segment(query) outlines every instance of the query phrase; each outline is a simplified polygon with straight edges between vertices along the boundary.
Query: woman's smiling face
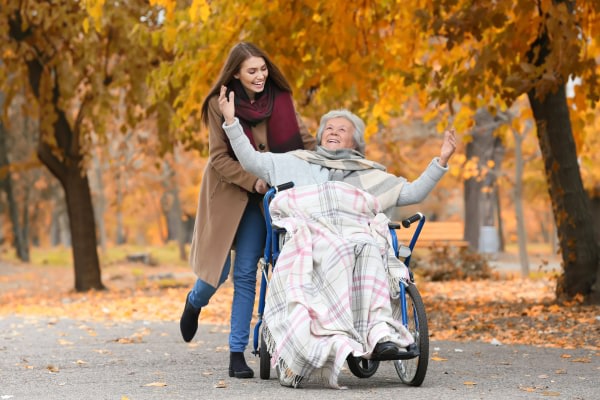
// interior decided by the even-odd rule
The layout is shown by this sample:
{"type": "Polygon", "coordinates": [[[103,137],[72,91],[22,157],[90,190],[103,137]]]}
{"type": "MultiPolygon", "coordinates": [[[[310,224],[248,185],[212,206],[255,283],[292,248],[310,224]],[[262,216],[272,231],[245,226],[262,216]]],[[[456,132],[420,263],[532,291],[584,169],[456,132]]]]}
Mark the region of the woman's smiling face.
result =
{"type": "Polygon", "coordinates": [[[250,56],[241,64],[239,73],[234,75],[235,78],[240,80],[248,96],[252,101],[255,97],[255,94],[263,91],[269,72],[265,60],[261,57],[250,56]]]}
{"type": "Polygon", "coordinates": [[[322,133],[321,146],[329,150],[348,149],[355,149],[354,132],[354,126],[350,121],[343,117],[338,117],[328,120],[322,133]]]}

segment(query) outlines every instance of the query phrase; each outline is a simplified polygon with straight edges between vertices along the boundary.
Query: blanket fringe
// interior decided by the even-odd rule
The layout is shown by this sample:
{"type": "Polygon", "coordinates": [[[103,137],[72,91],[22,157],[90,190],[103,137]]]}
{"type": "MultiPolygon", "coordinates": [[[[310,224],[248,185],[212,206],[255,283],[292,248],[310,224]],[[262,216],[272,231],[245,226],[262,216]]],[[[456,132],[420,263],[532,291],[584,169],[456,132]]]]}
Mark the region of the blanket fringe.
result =
{"type": "Polygon", "coordinates": [[[388,274],[388,281],[390,293],[390,298],[393,299],[398,299],[400,295],[400,286],[398,285],[402,284],[403,280],[402,278],[393,276],[390,274],[388,274]]]}
{"type": "MultiPolygon", "coordinates": [[[[298,388],[301,382],[305,380],[303,376],[295,374],[288,366],[286,362],[282,358],[278,358],[275,363],[276,367],[278,371],[278,377],[281,385],[296,388],[298,388]]],[[[267,326],[263,323],[263,333],[266,346],[269,354],[274,354],[276,348],[276,344],[274,339],[272,335],[267,326]]]]}

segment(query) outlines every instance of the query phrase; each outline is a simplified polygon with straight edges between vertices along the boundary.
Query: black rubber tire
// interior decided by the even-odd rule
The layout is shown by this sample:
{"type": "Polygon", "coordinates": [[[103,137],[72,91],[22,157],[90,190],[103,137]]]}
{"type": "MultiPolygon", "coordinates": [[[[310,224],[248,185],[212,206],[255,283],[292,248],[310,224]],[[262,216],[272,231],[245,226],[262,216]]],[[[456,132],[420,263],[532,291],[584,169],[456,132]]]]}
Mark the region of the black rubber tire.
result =
{"type": "Polygon", "coordinates": [[[406,297],[408,320],[408,329],[414,338],[419,350],[419,356],[408,360],[395,360],[394,363],[398,375],[403,383],[413,386],[420,386],[424,380],[428,366],[429,350],[429,343],[427,319],[424,304],[420,294],[415,285],[411,283],[406,288],[406,297]]]}
{"type": "Polygon", "coordinates": [[[356,377],[361,378],[368,378],[374,375],[378,368],[380,362],[377,360],[367,360],[360,357],[355,357],[351,355],[347,357],[347,363],[350,370],[356,377]]]}
{"type": "Polygon", "coordinates": [[[260,343],[259,355],[260,361],[260,378],[264,380],[270,379],[271,365],[271,358],[267,348],[264,336],[264,332],[261,328],[260,343]]]}

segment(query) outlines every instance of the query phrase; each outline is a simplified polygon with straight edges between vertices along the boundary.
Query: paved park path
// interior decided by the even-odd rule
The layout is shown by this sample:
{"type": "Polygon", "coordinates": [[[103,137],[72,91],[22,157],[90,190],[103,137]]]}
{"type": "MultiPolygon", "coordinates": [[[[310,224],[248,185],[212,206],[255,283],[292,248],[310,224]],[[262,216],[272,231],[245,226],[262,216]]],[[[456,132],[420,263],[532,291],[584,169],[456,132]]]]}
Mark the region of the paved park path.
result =
{"type": "MultiPolygon", "coordinates": [[[[301,389],[281,388],[273,370],[270,380],[228,378],[227,326],[201,325],[196,339],[190,345],[182,342],[177,322],[86,322],[69,319],[10,316],[0,316],[0,400],[9,399],[132,399],[299,399],[371,399],[398,398],[414,400],[455,399],[600,399],[600,353],[592,350],[567,350],[515,345],[497,345],[479,342],[431,342],[431,361],[424,384],[417,388],[401,385],[391,362],[383,362],[375,375],[367,379],[356,378],[347,369],[342,372],[340,383],[347,386],[349,390],[332,390],[310,382],[301,389]]],[[[258,359],[246,354],[258,377],[258,359]]]]}

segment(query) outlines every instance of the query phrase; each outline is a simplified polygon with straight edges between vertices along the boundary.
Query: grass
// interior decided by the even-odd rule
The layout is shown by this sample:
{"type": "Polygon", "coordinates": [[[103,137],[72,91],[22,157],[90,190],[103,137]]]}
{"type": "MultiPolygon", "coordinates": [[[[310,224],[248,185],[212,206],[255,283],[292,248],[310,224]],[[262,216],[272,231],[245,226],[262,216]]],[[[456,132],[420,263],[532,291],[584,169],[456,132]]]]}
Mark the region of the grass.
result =
{"type": "MultiPolygon", "coordinates": [[[[71,267],[73,266],[71,249],[61,246],[58,246],[45,249],[34,247],[30,247],[30,264],[37,266],[58,266],[71,267]]],[[[8,254],[12,254],[12,258],[7,256],[7,260],[17,263],[19,262],[14,251],[10,251],[8,254]]]]}
{"type": "MultiPolygon", "coordinates": [[[[101,266],[107,266],[127,261],[127,256],[133,254],[148,253],[155,262],[159,265],[187,266],[189,261],[180,259],[178,245],[174,242],[170,242],[165,245],[159,246],[149,246],[129,245],[111,246],[107,247],[106,251],[102,252],[100,248],[98,250],[101,266]]],[[[56,266],[73,267],[73,261],[72,249],[62,246],[54,247],[30,247],[30,260],[29,264],[36,266],[56,266]]],[[[16,264],[20,263],[13,248],[7,246],[0,249],[0,257],[4,260],[16,264]]],[[[186,253],[190,247],[186,246],[186,253]]]]}

